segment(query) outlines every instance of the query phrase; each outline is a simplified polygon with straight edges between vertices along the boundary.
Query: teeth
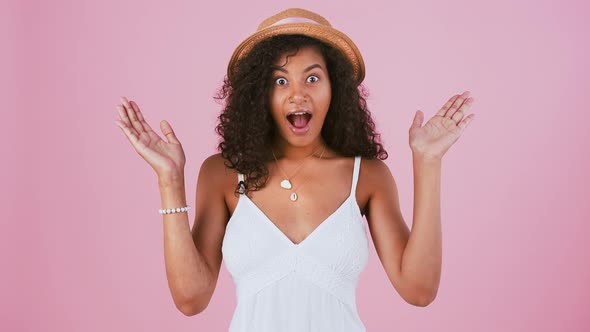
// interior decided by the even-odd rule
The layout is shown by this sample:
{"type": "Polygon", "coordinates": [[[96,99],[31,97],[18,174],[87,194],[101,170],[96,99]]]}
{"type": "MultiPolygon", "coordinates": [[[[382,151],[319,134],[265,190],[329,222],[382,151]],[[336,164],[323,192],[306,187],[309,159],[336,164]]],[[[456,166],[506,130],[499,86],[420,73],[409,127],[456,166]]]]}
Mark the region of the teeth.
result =
{"type": "Polygon", "coordinates": [[[308,114],[308,112],[295,112],[293,113],[289,114],[291,115],[301,115],[308,114]]]}

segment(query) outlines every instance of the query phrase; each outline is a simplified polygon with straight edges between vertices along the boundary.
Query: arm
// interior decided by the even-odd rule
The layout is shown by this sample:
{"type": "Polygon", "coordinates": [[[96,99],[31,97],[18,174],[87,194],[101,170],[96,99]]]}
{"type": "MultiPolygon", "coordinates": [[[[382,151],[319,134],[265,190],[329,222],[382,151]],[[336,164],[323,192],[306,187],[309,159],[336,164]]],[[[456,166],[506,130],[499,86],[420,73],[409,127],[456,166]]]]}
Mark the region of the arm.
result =
{"type": "Polygon", "coordinates": [[[470,108],[473,102],[469,90],[452,96],[436,115],[423,125],[424,113],[417,111],[409,131],[409,142],[413,155],[414,179],[414,208],[412,229],[410,235],[400,212],[395,182],[388,169],[382,162],[377,164],[375,174],[379,174],[378,178],[367,176],[375,189],[369,199],[370,218],[369,223],[375,231],[371,230],[379,256],[393,285],[407,302],[420,306],[426,306],[435,299],[440,281],[442,258],[442,240],[440,206],[440,194],[441,160],[445,153],[458,139],[464,130],[474,118],[474,113],[464,117],[465,112],[470,108]]]}
{"type": "MultiPolygon", "coordinates": [[[[189,226],[187,213],[164,214],[164,249],[168,284],[176,307],[187,316],[195,315],[203,311],[207,306],[215,289],[222,259],[221,250],[221,245],[228,216],[223,195],[224,167],[222,159],[217,154],[204,161],[200,171],[197,183],[196,200],[194,208],[195,220],[191,231],[189,226]]],[[[163,207],[171,207],[184,206],[186,202],[183,177],[174,179],[170,178],[159,180],[163,207]]]]}
{"type": "Polygon", "coordinates": [[[404,276],[412,281],[420,289],[421,297],[421,303],[427,305],[435,299],[440,282],[442,259],[442,244],[440,196],[441,166],[442,158],[448,150],[458,139],[464,130],[474,118],[474,114],[463,116],[470,108],[473,102],[469,91],[465,91],[461,94],[452,96],[430,120],[423,125],[424,115],[423,111],[417,111],[409,131],[409,142],[413,155],[414,181],[414,202],[413,225],[411,235],[404,250],[401,269],[404,276]]]}
{"type": "Polygon", "coordinates": [[[429,304],[435,299],[440,282],[442,259],[442,239],[441,228],[440,195],[441,160],[436,158],[427,158],[415,153],[413,157],[414,177],[414,202],[412,230],[407,244],[403,254],[401,270],[404,277],[410,280],[418,286],[422,293],[420,303],[429,304]]]}
{"type": "MultiPolygon", "coordinates": [[[[196,295],[204,293],[211,283],[211,273],[202,256],[197,250],[191,236],[188,219],[188,213],[163,214],[164,255],[167,279],[169,288],[174,302],[177,308],[186,315],[193,314],[192,302],[196,295]]],[[[162,208],[168,208],[186,206],[186,197],[184,183],[184,176],[179,177],[159,178],[159,185],[161,196],[162,208]]]]}
{"type": "MultiPolygon", "coordinates": [[[[196,215],[192,231],[188,227],[188,212],[163,214],[164,254],[168,284],[176,307],[186,315],[195,315],[206,308],[214,289],[221,263],[221,245],[228,216],[223,189],[227,183],[221,180],[227,179],[223,160],[218,154],[208,158],[202,164],[197,185],[196,215]]],[[[137,104],[133,101],[128,101],[125,97],[121,97],[122,105],[117,105],[120,120],[116,122],[140,156],[149,163],[158,175],[162,207],[167,208],[186,206],[186,200],[184,182],[184,172],[185,158],[182,146],[169,123],[165,121],[160,121],[160,128],[166,137],[168,142],[163,141],[158,134],[154,132],[144,118],[137,104]]]]}
{"type": "Polygon", "coordinates": [[[425,306],[433,301],[438,285],[438,278],[431,277],[440,275],[440,262],[429,258],[435,256],[440,257],[440,250],[437,254],[430,251],[437,246],[436,241],[430,242],[437,232],[437,227],[429,227],[433,222],[423,218],[433,213],[438,215],[437,211],[432,211],[428,206],[428,201],[433,199],[437,200],[438,194],[428,195],[432,189],[428,187],[429,181],[424,181],[424,175],[430,174],[427,165],[416,159],[417,170],[415,172],[416,179],[415,216],[411,233],[405,222],[400,210],[398,193],[396,183],[388,167],[381,160],[365,160],[361,172],[361,180],[368,182],[367,187],[372,188],[366,210],[366,215],[370,230],[377,253],[389,279],[395,289],[406,302],[418,306],[425,306]],[[423,255],[428,256],[425,261],[423,255]]]}

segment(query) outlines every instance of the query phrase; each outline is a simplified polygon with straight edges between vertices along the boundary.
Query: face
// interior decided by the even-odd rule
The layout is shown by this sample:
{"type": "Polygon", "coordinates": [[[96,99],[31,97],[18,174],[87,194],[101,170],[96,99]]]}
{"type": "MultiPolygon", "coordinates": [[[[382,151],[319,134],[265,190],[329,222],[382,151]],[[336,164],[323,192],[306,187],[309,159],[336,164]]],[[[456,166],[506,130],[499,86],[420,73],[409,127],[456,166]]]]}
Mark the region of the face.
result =
{"type": "Polygon", "coordinates": [[[316,143],[320,139],[321,129],[330,105],[331,95],[331,87],[326,64],[323,56],[316,47],[309,46],[299,49],[295,56],[288,52],[280,56],[275,63],[269,95],[271,102],[271,112],[281,138],[291,145],[301,147],[316,143]]]}

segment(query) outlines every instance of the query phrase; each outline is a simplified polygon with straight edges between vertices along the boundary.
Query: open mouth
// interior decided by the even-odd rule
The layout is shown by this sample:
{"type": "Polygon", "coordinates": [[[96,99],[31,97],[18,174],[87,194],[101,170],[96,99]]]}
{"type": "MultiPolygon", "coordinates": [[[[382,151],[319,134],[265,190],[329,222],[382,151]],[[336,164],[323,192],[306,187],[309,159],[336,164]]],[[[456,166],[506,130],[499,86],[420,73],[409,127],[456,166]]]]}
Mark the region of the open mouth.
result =
{"type": "Polygon", "coordinates": [[[310,112],[304,111],[300,111],[302,112],[294,112],[287,115],[287,119],[292,126],[297,129],[302,129],[306,128],[312,116],[310,112]]]}

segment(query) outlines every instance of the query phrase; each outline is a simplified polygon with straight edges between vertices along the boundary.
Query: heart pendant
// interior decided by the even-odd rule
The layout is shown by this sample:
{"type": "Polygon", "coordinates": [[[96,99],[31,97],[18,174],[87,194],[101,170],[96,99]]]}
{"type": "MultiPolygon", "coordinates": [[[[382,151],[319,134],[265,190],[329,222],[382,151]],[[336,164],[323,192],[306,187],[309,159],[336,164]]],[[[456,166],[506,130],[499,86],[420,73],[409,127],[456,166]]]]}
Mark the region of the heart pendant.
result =
{"type": "Polygon", "coordinates": [[[296,193],[292,193],[290,196],[291,201],[296,201],[297,199],[297,195],[296,193]]]}
{"type": "Polygon", "coordinates": [[[292,187],[292,186],[289,180],[288,179],[284,179],[286,180],[281,181],[280,186],[285,189],[291,189],[292,187]]]}

